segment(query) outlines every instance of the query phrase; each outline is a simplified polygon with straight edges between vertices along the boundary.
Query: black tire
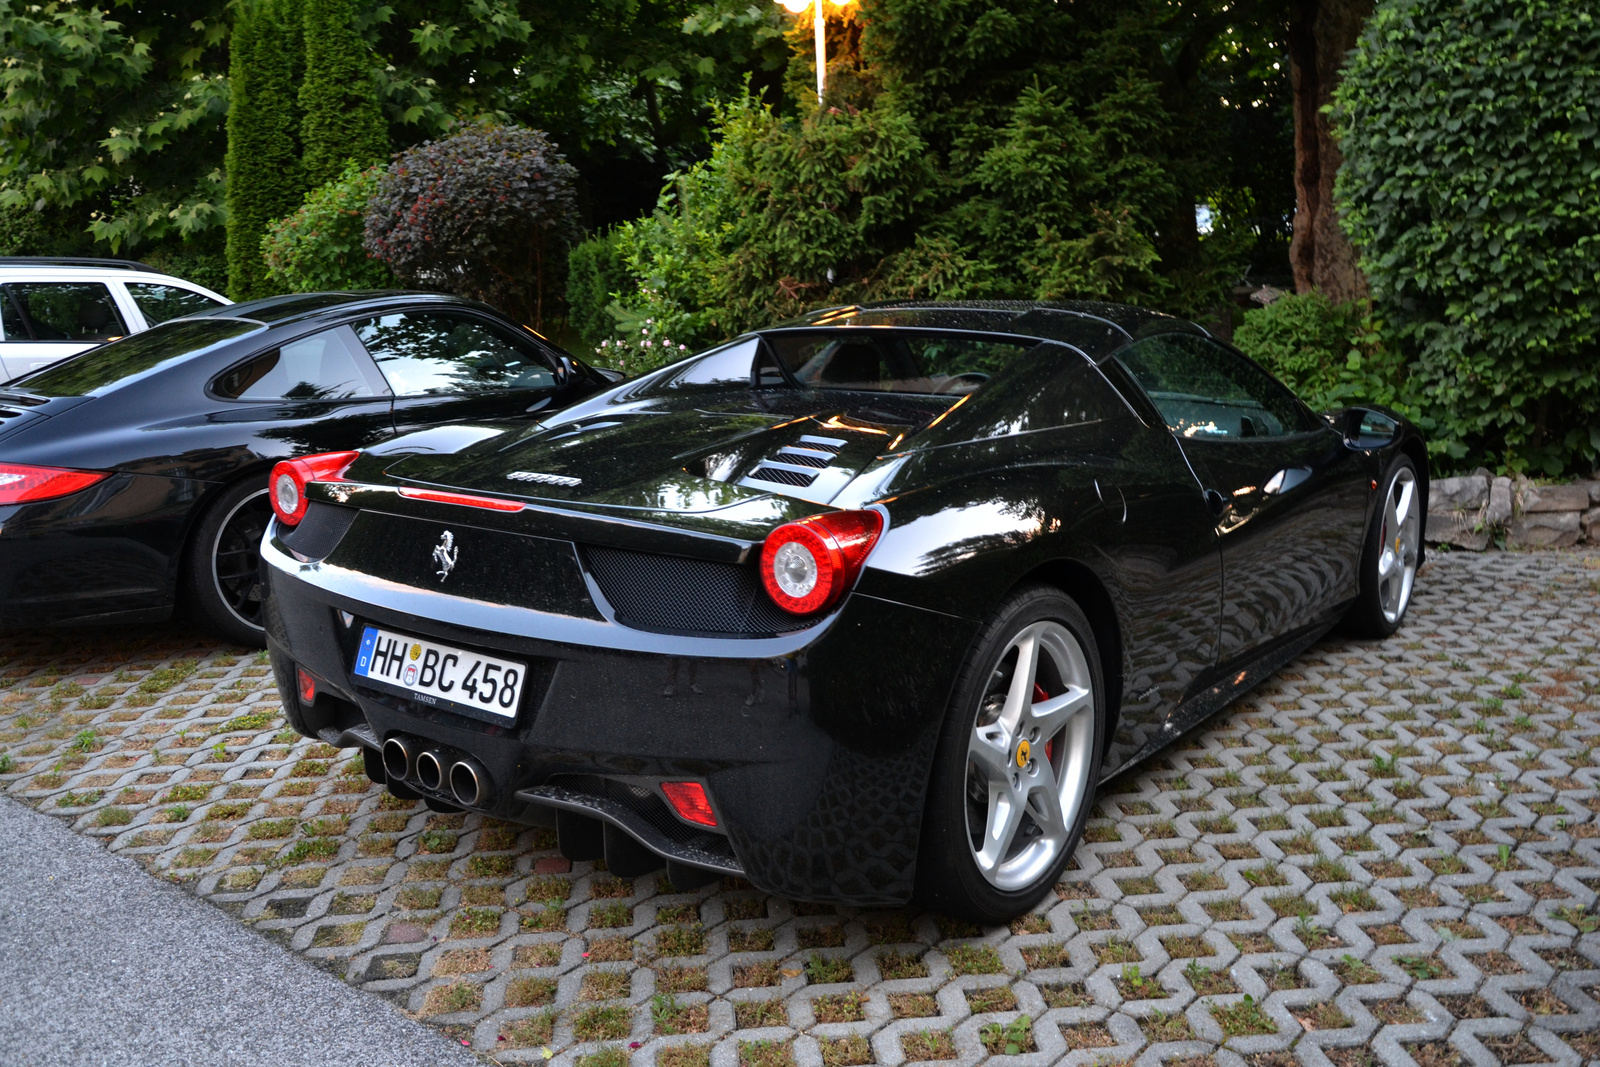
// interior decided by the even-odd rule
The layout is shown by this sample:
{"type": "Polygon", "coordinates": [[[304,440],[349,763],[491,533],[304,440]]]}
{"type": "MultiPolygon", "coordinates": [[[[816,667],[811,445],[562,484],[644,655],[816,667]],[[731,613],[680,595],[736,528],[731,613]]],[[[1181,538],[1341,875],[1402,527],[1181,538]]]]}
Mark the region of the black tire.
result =
{"type": "MultiPolygon", "coordinates": [[[[1085,614],[1073,600],[1054,588],[1031,587],[1010,595],[979,634],[959,676],[934,759],[918,854],[917,897],[932,910],[986,924],[1002,923],[1032,908],[1054,885],[1080,839],[1090,811],[1101,762],[1105,725],[1103,673],[1093,630],[1085,614]],[[1076,798],[1071,811],[1058,807],[1054,835],[1032,818],[1032,809],[1024,805],[1021,825],[997,849],[989,874],[980,865],[982,830],[972,831],[973,818],[984,820],[995,811],[995,799],[981,800],[985,774],[993,786],[993,765],[982,771],[972,754],[975,734],[1002,727],[1010,705],[1005,696],[1013,684],[1017,659],[1011,652],[1013,641],[1035,630],[1058,642],[1063,632],[1075,640],[1081,657],[1069,671],[1060,671],[1057,659],[1039,668],[1039,677],[1059,686],[1054,697],[1046,687],[1045,696],[1053,702],[1068,694],[1067,672],[1075,676],[1090,690],[1088,705],[1080,694],[1072,705],[1080,709],[1048,738],[1035,738],[1031,753],[1021,747],[1026,738],[1014,735],[1001,746],[1010,755],[1005,767],[1012,781],[1040,772],[1032,759],[1019,772],[1017,760],[1045,748],[1050,786],[1031,796],[1071,793],[1076,798]],[[1023,863],[1030,848],[1038,854],[1032,864],[1023,863]],[[1009,876],[1002,870],[1009,863],[1020,865],[1009,876]],[[1020,881],[1005,885],[1007,876],[1020,881]]],[[[1027,704],[1029,714],[1047,703],[1027,704]]],[[[1035,701],[1037,689],[1025,701],[1035,701]]]]}
{"type": "Polygon", "coordinates": [[[266,646],[262,618],[262,585],[259,574],[259,544],[271,512],[265,483],[253,478],[240,481],[222,491],[207,508],[192,534],[186,555],[183,579],[184,604],[196,625],[211,634],[238,645],[255,648],[266,646]]]}
{"type": "Polygon", "coordinates": [[[1421,559],[1423,523],[1421,485],[1414,462],[1407,456],[1401,454],[1390,464],[1380,483],[1382,491],[1364,539],[1359,568],[1359,594],[1342,621],[1342,629],[1352,637],[1379,639],[1389,637],[1403,624],[1414,586],[1416,568],[1421,559]],[[1393,609],[1394,585],[1379,572],[1385,561],[1385,550],[1398,534],[1404,542],[1398,554],[1402,570],[1398,612],[1393,609]],[[1410,510],[1399,531],[1388,531],[1393,519],[1389,506],[1408,480],[1411,487],[1410,510]]]}

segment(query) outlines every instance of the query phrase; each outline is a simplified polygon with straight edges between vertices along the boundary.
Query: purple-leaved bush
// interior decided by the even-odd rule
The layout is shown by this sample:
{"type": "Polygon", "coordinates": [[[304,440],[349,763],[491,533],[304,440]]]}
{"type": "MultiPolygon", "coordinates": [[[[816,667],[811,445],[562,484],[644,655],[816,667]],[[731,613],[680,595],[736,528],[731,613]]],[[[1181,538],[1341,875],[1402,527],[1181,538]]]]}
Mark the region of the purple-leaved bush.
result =
{"type": "Polygon", "coordinates": [[[548,271],[562,272],[561,250],[579,234],[573,181],[577,173],[542,132],[515,126],[483,126],[398,153],[380,181],[366,211],[365,246],[370,255],[387,264],[404,285],[451,292],[495,305],[511,316],[541,328],[548,271]]]}

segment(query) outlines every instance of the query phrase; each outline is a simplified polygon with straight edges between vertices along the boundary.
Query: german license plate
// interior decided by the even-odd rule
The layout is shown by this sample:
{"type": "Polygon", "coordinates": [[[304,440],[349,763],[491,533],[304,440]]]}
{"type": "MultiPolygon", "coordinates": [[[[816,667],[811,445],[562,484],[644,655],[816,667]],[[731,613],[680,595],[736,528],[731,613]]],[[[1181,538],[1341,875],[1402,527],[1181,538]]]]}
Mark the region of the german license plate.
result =
{"type": "Polygon", "coordinates": [[[353,672],[358,677],[406,690],[423,703],[458,705],[505,720],[515,720],[526,673],[526,665],[367,625],[364,629],[353,672]]]}

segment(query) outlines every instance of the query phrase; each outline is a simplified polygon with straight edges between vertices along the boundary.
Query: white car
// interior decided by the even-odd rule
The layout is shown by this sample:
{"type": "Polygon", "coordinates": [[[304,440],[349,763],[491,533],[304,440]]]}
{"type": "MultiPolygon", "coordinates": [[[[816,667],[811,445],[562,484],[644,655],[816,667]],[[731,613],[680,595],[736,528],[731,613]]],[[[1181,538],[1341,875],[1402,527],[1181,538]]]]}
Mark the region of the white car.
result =
{"type": "Polygon", "coordinates": [[[191,282],[163,274],[137,262],[111,259],[31,257],[0,257],[0,384],[92,347],[148,328],[160,322],[231,303],[224,296],[191,282]]]}

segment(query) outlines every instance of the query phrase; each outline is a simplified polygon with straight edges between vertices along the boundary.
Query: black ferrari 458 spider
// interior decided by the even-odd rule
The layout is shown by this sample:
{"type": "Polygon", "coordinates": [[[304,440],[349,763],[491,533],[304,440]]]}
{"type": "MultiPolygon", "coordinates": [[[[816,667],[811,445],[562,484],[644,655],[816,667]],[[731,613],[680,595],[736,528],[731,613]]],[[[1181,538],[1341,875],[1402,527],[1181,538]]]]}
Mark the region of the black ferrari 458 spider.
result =
{"type": "Polygon", "coordinates": [[[473,423],[453,453],[411,451],[406,441],[279,464],[270,482],[276,518],[264,540],[269,648],[292,722],[306,734],[366,750],[368,772],[399,795],[556,827],[562,852],[632,877],[662,866],[681,889],[730,873],[786,897],[878,904],[919,900],[950,913],[993,922],[1026,910],[1053,885],[1081,834],[1096,784],[1224,706],[1338,623],[1372,637],[1401,625],[1421,558],[1427,455],[1417,430],[1392,414],[1360,407],[1319,416],[1255,364],[1190,323],[1123,306],[1028,304],[845,306],[758,331],[537,421],[473,423]]]}
{"type": "Polygon", "coordinates": [[[611,382],[487,306],[427,293],[323,293],[288,296],[228,306],[173,321],[82,353],[0,387],[0,628],[82,622],[131,622],[163,619],[182,603],[206,629],[242,644],[262,645],[258,547],[271,514],[265,484],[274,462],[300,454],[366,447],[425,427],[438,427],[433,438],[411,438],[410,448],[454,447],[453,422],[517,416],[588,397],[611,382]]]}

